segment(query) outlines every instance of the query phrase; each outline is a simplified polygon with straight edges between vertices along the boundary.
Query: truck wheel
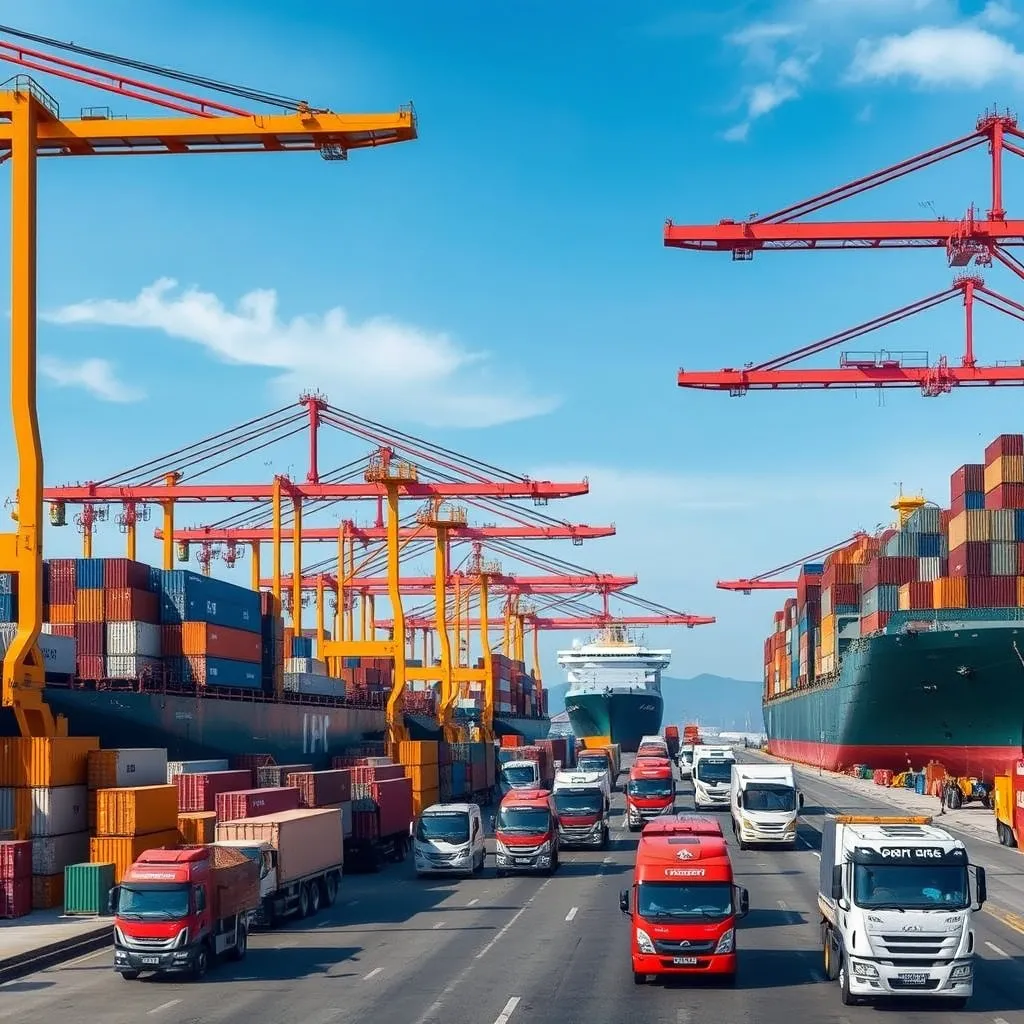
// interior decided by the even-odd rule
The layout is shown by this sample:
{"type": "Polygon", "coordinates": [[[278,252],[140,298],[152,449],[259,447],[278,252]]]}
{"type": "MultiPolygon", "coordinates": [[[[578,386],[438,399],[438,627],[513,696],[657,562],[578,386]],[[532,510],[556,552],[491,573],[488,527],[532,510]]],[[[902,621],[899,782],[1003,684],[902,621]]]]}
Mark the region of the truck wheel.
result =
{"type": "Polygon", "coordinates": [[[321,891],[320,886],[319,881],[309,883],[309,907],[310,905],[309,915],[314,916],[319,912],[321,900],[321,891]]]}
{"type": "Polygon", "coordinates": [[[133,981],[138,980],[141,972],[137,971],[129,970],[120,972],[122,978],[126,981],[133,981]]]}
{"type": "Polygon", "coordinates": [[[299,918],[306,918],[309,913],[310,896],[308,887],[304,884],[300,886],[298,902],[298,914],[299,918]]]}
{"type": "Polygon", "coordinates": [[[207,948],[204,944],[198,951],[192,969],[192,976],[194,980],[200,980],[205,977],[209,966],[209,957],[207,948]]]}
{"type": "Polygon", "coordinates": [[[647,979],[647,975],[641,973],[633,972],[633,980],[635,985],[642,985],[646,984],[647,979]]]}
{"type": "Polygon", "coordinates": [[[324,906],[331,907],[334,903],[336,899],[338,890],[338,879],[335,872],[329,872],[323,880],[322,902],[324,906]]]}
{"type": "Polygon", "coordinates": [[[244,925],[240,925],[238,929],[236,943],[231,955],[233,960],[238,961],[244,960],[247,954],[247,930],[244,925]]]}
{"type": "Polygon", "coordinates": [[[401,863],[406,860],[407,852],[407,840],[404,838],[400,838],[395,841],[393,859],[395,863],[401,863]]]}
{"type": "Polygon", "coordinates": [[[603,830],[600,850],[607,850],[609,846],[610,840],[610,833],[607,827],[603,830]]]}
{"type": "Polygon", "coordinates": [[[963,796],[962,792],[958,786],[953,785],[947,788],[947,794],[946,805],[951,810],[957,810],[961,808],[963,804],[963,796]]]}
{"type": "Polygon", "coordinates": [[[841,995],[841,1000],[844,1006],[848,1006],[859,1005],[860,1000],[852,994],[847,967],[844,959],[839,968],[839,980],[841,995]]]}

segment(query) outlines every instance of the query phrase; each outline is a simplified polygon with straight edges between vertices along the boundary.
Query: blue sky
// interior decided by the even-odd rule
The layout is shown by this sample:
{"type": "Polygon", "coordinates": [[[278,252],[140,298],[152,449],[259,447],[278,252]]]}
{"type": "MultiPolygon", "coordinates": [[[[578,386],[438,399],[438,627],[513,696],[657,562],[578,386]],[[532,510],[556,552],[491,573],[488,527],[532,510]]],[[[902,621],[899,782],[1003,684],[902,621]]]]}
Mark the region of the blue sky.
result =
{"type": "MultiPolygon", "coordinates": [[[[757,573],[887,520],[897,482],[946,503],[949,473],[999,433],[1024,430],[1013,390],[925,399],[916,393],[754,394],[738,399],[677,389],[677,367],[713,369],[779,354],[946,287],[952,275],[941,252],[768,253],[749,263],[663,248],[663,221],[698,224],[768,212],[966,133],[987,104],[1016,105],[1024,82],[1024,25],[1010,5],[927,0],[782,0],[758,3],[518,4],[292,3],[189,2],[144,12],[139,4],[98,0],[86,15],[66,0],[46,0],[20,28],[150,62],[304,98],[339,111],[388,111],[411,99],[421,120],[418,142],[353,154],[345,165],[300,155],[46,161],[40,173],[40,398],[48,484],[102,477],[280,405],[316,385],[336,404],[516,471],[563,479],[588,474],[593,493],[546,510],[582,522],[616,521],[619,537],[549,552],[602,570],[638,573],[645,597],[720,619],[705,629],[648,631],[647,640],[675,648],[674,676],[710,672],[756,679],[776,597],[716,592],[715,579],[757,573]]],[[[988,208],[986,157],[975,152],[836,208],[837,218],[961,216],[971,201],[988,208]]],[[[879,337],[878,346],[960,356],[961,314],[950,305],[879,337]]],[[[1021,358],[1009,325],[985,310],[978,316],[977,354],[990,361],[1021,358]]],[[[136,115],[140,105],[47,77],[66,115],[89,103],[136,115]]],[[[299,469],[300,445],[236,468],[234,480],[299,469]]],[[[343,439],[324,443],[324,464],[343,464],[367,449],[343,439]]],[[[47,533],[47,555],[73,554],[80,541],[71,529],[47,533]]],[[[1006,208],[1016,217],[1022,171],[1007,157],[1006,208]]],[[[1019,297],[1018,280],[996,268],[985,279],[996,289],[1019,297]]],[[[544,639],[548,681],[558,679],[550,653],[573,638],[565,633],[544,639]]],[[[109,525],[98,538],[98,553],[120,553],[121,536],[109,525]]],[[[179,523],[213,521],[218,511],[181,513],[179,523]]],[[[12,441],[0,443],[13,493],[12,441]]]]}

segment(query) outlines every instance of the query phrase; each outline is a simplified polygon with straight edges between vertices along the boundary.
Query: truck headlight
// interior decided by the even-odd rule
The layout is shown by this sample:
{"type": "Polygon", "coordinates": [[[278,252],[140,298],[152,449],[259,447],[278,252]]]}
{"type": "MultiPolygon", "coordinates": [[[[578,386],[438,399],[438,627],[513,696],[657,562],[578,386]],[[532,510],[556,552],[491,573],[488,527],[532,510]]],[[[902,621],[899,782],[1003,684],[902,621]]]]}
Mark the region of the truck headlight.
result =
{"type": "Polygon", "coordinates": [[[647,933],[643,930],[638,928],[636,931],[636,940],[639,951],[644,954],[655,954],[656,950],[652,941],[647,933]]]}
{"type": "Polygon", "coordinates": [[[853,961],[852,966],[854,975],[863,978],[878,978],[878,971],[874,965],[857,961],[853,961]]]}
{"type": "Polygon", "coordinates": [[[496,853],[503,855],[508,855],[508,849],[504,843],[496,839],[495,844],[496,853]]]}
{"type": "Polygon", "coordinates": [[[950,976],[951,980],[967,980],[972,977],[973,971],[971,964],[961,964],[953,968],[950,976]]]}
{"type": "Polygon", "coordinates": [[[179,932],[174,945],[175,948],[181,948],[187,946],[189,935],[189,930],[187,926],[179,932]]]}
{"type": "Polygon", "coordinates": [[[542,856],[550,853],[551,849],[551,840],[547,840],[537,849],[537,854],[542,856]]]}
{"type": "Polygon", "coordinates": [[[716,954],[725,954],[733,952],[734,948],[734,929],[731,928],[722,934],[716,946],[715,951],[716,954]]]}

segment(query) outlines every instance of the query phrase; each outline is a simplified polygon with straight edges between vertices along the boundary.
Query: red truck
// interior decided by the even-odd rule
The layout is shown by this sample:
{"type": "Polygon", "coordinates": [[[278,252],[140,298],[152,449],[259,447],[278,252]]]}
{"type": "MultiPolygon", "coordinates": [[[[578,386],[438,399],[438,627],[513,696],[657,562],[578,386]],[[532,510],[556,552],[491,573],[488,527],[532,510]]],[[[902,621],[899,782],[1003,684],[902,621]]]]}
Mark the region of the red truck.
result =
{"type": "Polygon", "coordinates": [[[225,954],[238,961],[245,957],[251,919],[260,904],[259,866],[238,851],[208,845],[171,849],[161,848],[144,851],[109,894],[109,908],[114,917],[114,968],[126,980],[136,980],[144,971],[160,974],[186,972],[200,979],[213,961],[225,954]]]}
{"type": "Polygon", "coordinates": [[[545,871],[549,875],[554,873],[559,865],[558,813],[551,792],[545,789],[524,789],[509,791],[501,801],[497,814],[492,820],[492,828],[495,834],[497,877],[503,877],[509,873],[545,871]]]}
{"type": "Polygon", "coordinates": [[[674,761],[678,758],[680,747],[680,735],[678,726],[674,725],[669,725],[664,728],[664,736],[670,758],[674,761]]]}
{"type": "Polygon", "coordinates": [[[671,762],[667,758],[638,757],[632,765],[626,787],[625,807],[627,824],[630,831],[639,831],[645,822],[659,816],[674,813],[676,789],[671,762]]]}
{"type": "Polygon", "coordinates": [[[733,984],[737,978],[736,922],[750,911],[748,890],[734,884],[728,849],[718,821],[698,815],[680,815],[647,824],[638,843],[632,887],[619,893],[620,910],[631,919],[631,954],[634,984],[644,984],[649,976],[718,975],[733,984]]]}

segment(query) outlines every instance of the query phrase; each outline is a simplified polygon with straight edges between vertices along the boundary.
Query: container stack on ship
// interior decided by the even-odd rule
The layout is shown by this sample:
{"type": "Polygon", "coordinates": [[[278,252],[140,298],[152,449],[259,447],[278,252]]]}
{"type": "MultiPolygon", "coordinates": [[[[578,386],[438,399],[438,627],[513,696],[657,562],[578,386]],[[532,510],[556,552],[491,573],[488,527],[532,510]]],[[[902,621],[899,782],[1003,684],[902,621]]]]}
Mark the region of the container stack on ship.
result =
{"type": "Polygon", "coordinates": [[[774,630],[765,643],[764,719],[770,752],[786,758],[839,771],[859,764],[898,772],[939,761],[951,775],[990,780],[1021,754],[1024,713],[1024,435],[1000,435],[985,450],[983,463],[962,466],[952,474],[948,509],[903,496],[894,504],[900,523],[876,536],[864,535],[819,563],[802,566],[796,594],[774,616],[774,630]]]}

